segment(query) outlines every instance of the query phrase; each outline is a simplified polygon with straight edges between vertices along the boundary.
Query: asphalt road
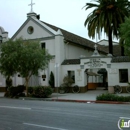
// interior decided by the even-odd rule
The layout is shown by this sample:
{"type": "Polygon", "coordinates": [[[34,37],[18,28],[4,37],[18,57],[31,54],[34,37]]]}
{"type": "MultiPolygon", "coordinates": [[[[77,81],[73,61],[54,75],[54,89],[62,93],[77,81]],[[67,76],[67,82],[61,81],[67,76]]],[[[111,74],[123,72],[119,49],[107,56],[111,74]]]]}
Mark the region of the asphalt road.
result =
{"type": "Polygon", "coordinates": [[[121,117],[130,117],[130,105],[112,104],[102,104],[80,103],[74,103],[62,102],[40,101],[36,101],[9,99],[5,99],[1,98],[0,101],[0,130],[119,130],[117,126],[118,121],[120,116],[121,117]]]}

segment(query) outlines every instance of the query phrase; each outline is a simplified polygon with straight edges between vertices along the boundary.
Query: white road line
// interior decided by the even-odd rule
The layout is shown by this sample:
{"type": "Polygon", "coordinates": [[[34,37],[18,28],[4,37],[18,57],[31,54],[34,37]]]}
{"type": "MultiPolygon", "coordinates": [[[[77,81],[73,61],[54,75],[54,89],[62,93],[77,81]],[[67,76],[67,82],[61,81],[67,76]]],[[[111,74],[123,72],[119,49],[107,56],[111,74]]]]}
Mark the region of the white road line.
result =
{"type": "Polygon", "coordinates": [[[32,126],[45,128],[58,130],[66,130],[68,129],[59,128],[47,126],[35,124],[28,123],[24,123],[22,124],[32,126]]]}
{"type": "Polygon", "coordinates": [[[129,117],[120,117],[120,119],[130,119],[129,117]]]}
{"type": "Polygon", "coordinates": [[[31,108],[22,107],[18,107],[8,106],[0,106],[0,108],[5,108],[14,109],[18,109],[27,110],[31,110],[31,108]]]}
{"type": "MultiPolygon", "coordinates": [[[[60,112],[55,111],[55,113],[54,110],[52,113],[60,114],[65,115],[69,114],[68,115],[79,116],[83,116],[87,117],[85,116],[90,117],[98,117],[100,116],[92,115],[87,115],[90,113],[79,114],[67,112],[66,111],[60,112]],[[63,112],[64,112],[64,113],[63,114],[63,112]]],[[[47,111],[48,110],[40,111],[42,110],[38,110],[34,109],[36,110],[33,109],[31,110],[36,112],[36,111],[38,112],[42,112],[46,113],[47,111]]]]}

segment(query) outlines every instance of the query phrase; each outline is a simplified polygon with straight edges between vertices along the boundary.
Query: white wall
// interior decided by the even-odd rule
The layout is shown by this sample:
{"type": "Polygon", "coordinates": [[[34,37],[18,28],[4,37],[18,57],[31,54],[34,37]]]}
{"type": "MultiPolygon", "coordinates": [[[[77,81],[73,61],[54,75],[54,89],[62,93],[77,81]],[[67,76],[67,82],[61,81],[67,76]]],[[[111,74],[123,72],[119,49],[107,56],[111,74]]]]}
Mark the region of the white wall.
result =
{"type": "Polygon", "coordinates": [[[123,86],[128,86],[128,84],[126,83],[120,83],[119,80],[119,69],[128,69],[128,79],[130,83],[130,63],[128,62],[123,62],[125,63],[121,62],[123,63],[112,63],[111,69],[109,69],[109,81],[108,81],[110,86],[118,85],[123,86]]]}
{"type": "MultiPolygon", "coordinates": [[[[98,44],[108,46],[109,45],[108,40],[102,40],[98,42],[98,44]]],[[[114,42],[113,40],[113,45],[118,45],[119,43],[118,42],[114,42]]]]}
{"type": "Polygon", "coordinates": [[[74,71],[75,73],[75,83],[74,84],[79,86],[82,87],[84,86],[84,81],[85,83],[84,78],[85,78],[83,73],[81,69],[80,70],[80,65],[62,65],[62,72],[60,84],[63,83],[63,79],[68,73],[68,71],[74,71]]]}
{"type": "Polygon", "coordinates": [[[89,51],[83,48],[75,46],[71,44],[67,44],[66,42],[65,47],[65,58],[68,59],[79,59],[79,58],[81,55],[86,56],[90,56],[94,53],[91,51],[89,51]]]}
{"type": "Polygon", "coordinates": [[[21,37],[23,37],[23,39],[34,39],[46,37],[51,37],[52,35],[52,34],[48,32],[48,31],[37,24],[33,21],[32,20],[28,20],[30,21],[24,26],[25,27],[21,29],[23,30],[19,30],[21,31],[16,35],[15,39],[21,37]],[[31,34],[28,33],[27,30],[29,26],[32,26],[34,28],[34,32],[31,34]]]}

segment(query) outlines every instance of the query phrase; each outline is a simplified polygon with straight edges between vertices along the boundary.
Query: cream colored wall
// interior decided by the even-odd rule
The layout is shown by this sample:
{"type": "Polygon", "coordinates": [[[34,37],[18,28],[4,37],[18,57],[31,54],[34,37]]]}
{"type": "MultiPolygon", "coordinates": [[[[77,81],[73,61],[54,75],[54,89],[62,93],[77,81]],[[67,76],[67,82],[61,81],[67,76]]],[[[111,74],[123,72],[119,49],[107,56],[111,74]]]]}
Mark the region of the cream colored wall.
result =
{"type": "Polygon", "coordinates": [[[24,27],[24,29],[23,27],[21,31],[20,29],[20,32],[16,35],[15,39],[21,37],[23,37],[23,39],[34,39],[46,37],[49,37],[54,36],[52,34],[48,32],[45,28],[43,28],[34,22],[35,21],[30,20],[29,21],[24,27]],[[31,34],[28,33],[27,30],[29,26],[33,26],[34,30],[35,31],[31,34]]]}
{"type": "Polygon", "coordinates": [[[68,59],[79,59],[81,55],[82,56],[90,56],[94,53],[91,51],[89,51],[83,48],[79,47],[69,44],[66,43],[65,46],[65,58],[68,59]]]}
{"type": "Polygon", "coordinates": [[[62,65],[62,71],[60,84],[64,82],[63,81],[64,75],[65,77],[68,73],[66,72],[70,71],[74,71],[75,73],[75,83],[72,85],[77,85],[81,87],[83,87],[85,83],[84,77],[85,79],[85,77],[82,70],[80,69],[80,65],[62,65]]]}
{"type": "Polygon", "coordinates": [[[125,83],[120,83],[119,80],[119,69],[128,69],[128,79],[130,83],[130,63],[128,62],[122,63],[124,62],[121,63],[112,63],[111,69],[109,69],[109,81],[108,81],[110,86],[118,85],[122,86],[126,86],[129,84],[125,83]]]}

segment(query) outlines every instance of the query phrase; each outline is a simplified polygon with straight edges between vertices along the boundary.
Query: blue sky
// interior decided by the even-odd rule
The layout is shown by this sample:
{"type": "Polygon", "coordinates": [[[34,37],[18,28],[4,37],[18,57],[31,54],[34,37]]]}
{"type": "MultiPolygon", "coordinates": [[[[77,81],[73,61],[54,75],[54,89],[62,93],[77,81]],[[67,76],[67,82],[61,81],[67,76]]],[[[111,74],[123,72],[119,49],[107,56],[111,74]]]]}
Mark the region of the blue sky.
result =
{"type": "MultiPolygon", "coordinates": [[[[35,4],[33,7],[33,11],[38,14],[40,14],[40,20],[51,24],[66,30],[78,35],[86,38],[89,39],[88,35],[87,30],[84,25],[84,22],[86,18],[91,11],[85,11],[85,8],[82,7],[88,2],[92,2],[92,0],[33,0],[33,4],[34,2],[35,4]]],[[[27,13],[29,13],[31,8],[32,7],[28,6],[31,2],[31,0],[1,0],[0,7],[0,17],[1,15],[0,22],[0,26],[2,26],[5,30],[5,31],[9,32],[9,37],[12,37],[13,35],[26,20],[27,18],[27,13]]],[[[104,35],[100,38],[103,39],[104,39],[104,35]]]]}
{"type": "MultiPolygon", "coordinates": [[[[32,1],[36,4],[33,7],[34,12],[35,12],[38,14],[40,14],[41,20],[49,23],[56,26],[64,29],[81,36],[87,38],[88,38],[87,31],[87,30],[84,26],[84,22],[88,14],[88,12],[84,11],[86,10],[81,8],[86,4],[86,1],[89,2],[91,1],[89,0],[34,0],[32,1]]],[[[27,18],[27,16],[26,14],[30,12],[31,7],[27,5],[31,3],[31,0],[1,0],[0,7],[0,17],[1,15],[0,22],[0,26],[2,26],[5,30],[9,32],[9,37],[13,37],[12,36],[19,28],[24,22],[27,18]]]]}

